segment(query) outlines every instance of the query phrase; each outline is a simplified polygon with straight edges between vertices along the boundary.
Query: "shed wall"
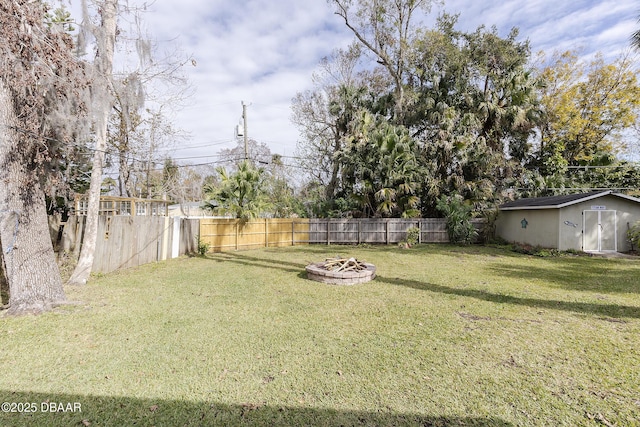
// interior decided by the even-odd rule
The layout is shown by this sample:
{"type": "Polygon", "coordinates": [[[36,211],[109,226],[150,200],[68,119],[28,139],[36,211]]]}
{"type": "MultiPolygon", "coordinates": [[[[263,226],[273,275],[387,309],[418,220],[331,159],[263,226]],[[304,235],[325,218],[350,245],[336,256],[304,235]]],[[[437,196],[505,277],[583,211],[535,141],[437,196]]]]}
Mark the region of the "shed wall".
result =
{"type": "Polygon", "coordinates": [[[559,242],[556,248],[563,251],[569,250],[571,249],[579,251],[583,250],[583,219],[582,210],[578,205],[574,205],[557,210],[559,214],[559,220],[557,225],[559,228],[559,242]]]}
{"type": "Polygon", "coordinates": [[[545,210],[527,210],[501,211],[496,222],[496,231],[497,235],[510,242],[516,242],[549,248],[554,248],[558,247],[559,231],[558,225],[559,217],[559,213],[557,209],[549,209],[545,210]],[[527,223],[526,228],[522,227],[522,219],[526,219],[527,223]]]}
{"type": "MultiPolygon", "coordinates": [[[[599,198],[583,202],[563,208],[562,210],[560,223],[562,232],[560,249],[565,250],[571,248],[582,250],[583,212],[587,210],[592,210],[596,206],[603,209],[616,211],[617,231],[617,251],[624,252],[631,250],[631,246],[627,240],[627,233],[628,227],[632,226],[635,222],[640,221],[640,204],[628,200],[613,196],[608,195],[599,198]],[[574,230],[564,224],[565,220],[579,224],[574,230]],[[574,234],[577,228],[579,235],[577,239],[580,243],[576,245],[576,237],[574,234]]],[[[613,223],[607,225],[613,228],[613,223]]]]}
{"type": "MultiPolygon", "coordinates": [[[[496,234],[507,241],[524,243],[562,250],[583,250],[584,211],[599,210],[616,211],[616,229],[617,251],[624,252],[632,249],[627,239],[627,229],[640,219],[640,203],[610,195],[606,195],[601,197],[574,204],[563,208],[506,210],[501,212],[496,223],[496,234]],[[524,217],[528,222],[526,230],[522,228],[521,222],[524,217]]],[[[614,227],[613,223],[604,225],[608,227],[614,227]]]]}

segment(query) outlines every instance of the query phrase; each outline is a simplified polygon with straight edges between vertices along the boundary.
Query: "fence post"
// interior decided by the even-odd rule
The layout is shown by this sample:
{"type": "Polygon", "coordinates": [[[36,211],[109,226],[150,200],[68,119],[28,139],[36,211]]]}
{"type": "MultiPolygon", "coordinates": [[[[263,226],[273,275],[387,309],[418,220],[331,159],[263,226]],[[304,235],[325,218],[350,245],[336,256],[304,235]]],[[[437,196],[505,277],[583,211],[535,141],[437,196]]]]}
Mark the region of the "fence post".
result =
{"type": "Polygon", "coordinates": [[[327,245],[330,245],[330,221],[331,220],[327,219],[327,245]]]}
{"type": "Polygon", "coordinates": [[[357,244],[360,244],[361,242],[361,226],[362,220],[360,219],[358,219],[357,226],[357,244]]]}
{"type": "Polygon", "coordinates": [[[265,248],[268,248],[268,218],[266,218],[264,219],[265,235],[265,248]]]}
{"type": "Polygon", "coordinates": [[[291,242],[292,242],[291,246],[295,246],[295,221],[293,218],[291,221],[291,242]]]}
{"type": "Polygon", "coordinates": [[[237,251],[239,248],[238,244],[239,238],[239,220],[236,219],[235,222],[235,250],[237,251]]]}
{"type": "Polygon", "coordinates": [[[389,242],[389,219],[385,219],[385,242],[388,246],[389,242]]]}
{"type": "Polygon", "coordinates": [[[172,247],[172,251],[171,258],[176,258],[179,256],[180,230],[180,217],[174,217],[173,222],[172,242],[171,243],[172,247]]]}

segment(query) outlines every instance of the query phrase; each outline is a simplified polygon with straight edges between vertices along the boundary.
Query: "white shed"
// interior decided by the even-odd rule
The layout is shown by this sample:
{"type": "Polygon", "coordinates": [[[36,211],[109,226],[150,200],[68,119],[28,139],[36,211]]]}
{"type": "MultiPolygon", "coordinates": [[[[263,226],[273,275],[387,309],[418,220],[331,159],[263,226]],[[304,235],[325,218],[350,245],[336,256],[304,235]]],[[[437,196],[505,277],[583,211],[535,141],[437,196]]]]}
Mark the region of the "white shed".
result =
{"type": "Polygon", "coordinates": [[[562,250],[574,249],[589,252],[623,252],[631,250],[630,243],[627,239],[627,231],[635,222],[640,221],[640,199],[608,190],[606,191],[535,198],[519,199],[499,206],[500,212],[496,224],[496,234],[509,242],[515,242],[562,250]]]}

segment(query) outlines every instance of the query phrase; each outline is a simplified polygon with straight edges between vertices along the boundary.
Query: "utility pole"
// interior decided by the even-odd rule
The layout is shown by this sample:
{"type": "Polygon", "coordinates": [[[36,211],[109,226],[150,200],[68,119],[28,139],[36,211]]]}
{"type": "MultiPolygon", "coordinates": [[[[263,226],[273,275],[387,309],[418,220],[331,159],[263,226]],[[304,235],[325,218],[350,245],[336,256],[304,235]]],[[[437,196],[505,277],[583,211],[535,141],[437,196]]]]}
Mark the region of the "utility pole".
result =
{"type": "Polygon", "coordinates": [[[243,108],[243,112],[242,116],[243,120],[244,136],[244,157],[245,161],[248,160],[248,146],[247,125],[247,105],[246,105],[243,100],[241,103],[243,108]]]}

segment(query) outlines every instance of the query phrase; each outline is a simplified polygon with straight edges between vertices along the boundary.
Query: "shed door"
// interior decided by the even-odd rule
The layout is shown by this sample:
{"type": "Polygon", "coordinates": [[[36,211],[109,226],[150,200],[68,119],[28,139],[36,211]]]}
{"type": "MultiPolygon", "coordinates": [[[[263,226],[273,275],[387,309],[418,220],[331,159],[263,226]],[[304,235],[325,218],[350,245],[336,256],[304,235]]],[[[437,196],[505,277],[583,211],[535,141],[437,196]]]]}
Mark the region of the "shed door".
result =
{"type": "Polygon", "coordinates": [[[596,211],[583,211],[584,220],[583,235],[583,250],[587,252],[617,251],[617,226],[616,211],[608,210],[596,211]]]}

